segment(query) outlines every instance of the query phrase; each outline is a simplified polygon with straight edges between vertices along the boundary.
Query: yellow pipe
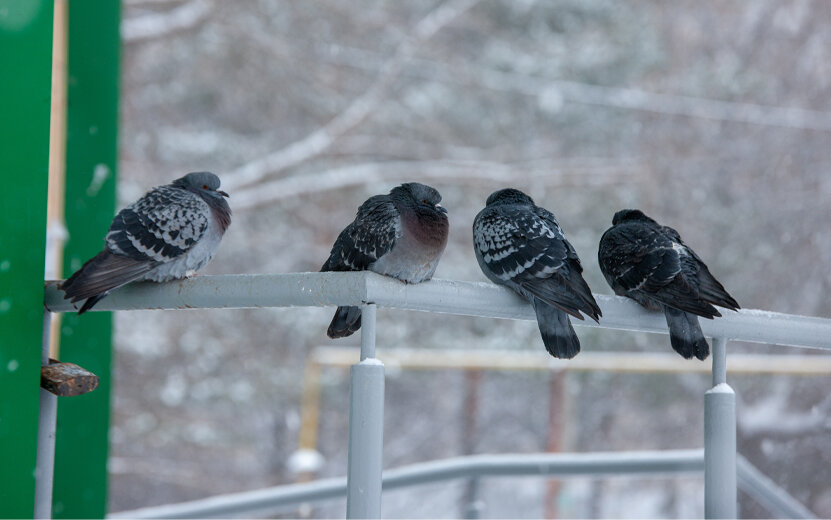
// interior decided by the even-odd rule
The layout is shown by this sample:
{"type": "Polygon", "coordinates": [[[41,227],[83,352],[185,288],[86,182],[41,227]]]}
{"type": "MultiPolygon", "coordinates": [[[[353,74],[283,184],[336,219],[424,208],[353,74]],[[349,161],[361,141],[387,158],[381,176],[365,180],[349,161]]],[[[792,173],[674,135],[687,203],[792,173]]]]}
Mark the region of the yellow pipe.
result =
{"type": "Polygon", "coordinates": [[[318,429],[320,410],[320,379],[321,365],[311,357],[306,364],[304,375],[304,382],[301,405],[301,422],[299,434],[299,449],[304,449],[315,450],[317,441],[318,429]]]}
{"type": "MultiPolygon", "coordinates": [[[[386,349],[379,351],[377,356],[386,366],[413,369],[468,369],[552,371],[602,371],[632,373],[709,373],[712,369],[710,360],[703,362],[683,360],[673,353],[613,352],[584,352],[572,360],[561,360],[549,357],[542,352],[450,350],[386,349]]],[[[736,353],[729,356],[729,372],[735,374],[826,375],[831,375],[831,356],[773,355],[736,353]]],[[[355,363],[360,349],[349,347],[317,347],[312,351],[311,358],[315,363],[326,366],[347,367],[355,363]]]]}
{"type": "MultiPolygon", "coordinates": [[[[48,170],[47,221],[47,253],[45,279],[61,279],[64,245],[66,238],[66,229],[64,221],[65,193],[66,120],[67,106],[67,27],[68,23],[67,0],[56,0],[54,4],[52,70],[49,161],[48,170]]],[[[52,318],[50,326],[50,357],[57,359],[59,355],[61,313],[55,313],[52,318]]]]}

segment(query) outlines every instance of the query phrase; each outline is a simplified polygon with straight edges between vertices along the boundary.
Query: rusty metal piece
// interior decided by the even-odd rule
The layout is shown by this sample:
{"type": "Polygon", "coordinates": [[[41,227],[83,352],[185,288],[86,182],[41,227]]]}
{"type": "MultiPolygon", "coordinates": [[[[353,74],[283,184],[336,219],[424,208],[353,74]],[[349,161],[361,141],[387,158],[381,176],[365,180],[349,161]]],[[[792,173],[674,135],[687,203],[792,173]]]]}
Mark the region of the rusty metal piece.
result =
{"type": "Polygon", "coordinates": [[[98,387],[99,381],[98,376],[73,363],[62,362],[49,358],[49,364],[42,366],[41,371],[41,387],[46,390],[58,396],[78,396],[93,391],[98,387]]]}

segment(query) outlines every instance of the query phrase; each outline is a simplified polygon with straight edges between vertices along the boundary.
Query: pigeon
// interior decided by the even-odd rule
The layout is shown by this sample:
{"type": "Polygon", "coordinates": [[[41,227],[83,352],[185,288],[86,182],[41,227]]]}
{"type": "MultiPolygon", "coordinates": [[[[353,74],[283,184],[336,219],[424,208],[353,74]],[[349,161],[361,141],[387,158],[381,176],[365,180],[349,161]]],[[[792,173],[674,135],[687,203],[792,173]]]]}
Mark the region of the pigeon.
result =
{"type": "Polygon", "coordinates": [[[531,197],[516,189],[508,188],[494,192],[488,197],[485,208],[478,213],[473,224],[473,241],[476,258],[484,274],[494,283],[508,287],[528,300],[534,309],[545,348],[553,357],[570,359],[578,354],[581,347],[568,316],[584,319],[582,312],[597,322],[602,313],[581,273],[583,269],[574,248],[565,238],[559,223],[551,212],[535,205],[531,197]]]}
{"type": "Polygon", "coordinates": [[[629,297],[649,310],[663,310],[669,330],[672,348],[686,359],[696,358],[703,360],[709,356],[709,346],[701,331],[698,316],[710,319],[721,316],[715,305],[735,311],[740,308],[736,301],[713,276],[699,256],[684,243],[676,230],[658,223],[637,209],[623,209],[614,215],[611,227],[601,237],[598,253],[599,265],[607,281],[616,294],[629,297]]]}
{"type": "Polygon", "coordinates": [[[131,282],[146,280],[162,282],[191,276],[211,260],[231,220],[231,211],[226,199],[229,195],[220,189],[220,179],[210,172],[192,172],[174,181],[170,184],[154,188],[137,201],[120,211],[114,219],[106,236],[106,247],[59,286],[72,303],[85,300],[77,314],[83,314],[114,289],[131,282]]]}
{"type": "MultiPolygon", "coordinates": [[[[437,190],[427,185],[411,182],[395,187],[386,195],[377,195],[370,198],[361,205],[354,220],[339,234],[321,271],[357,271],[368,270],[409,283],[419,283],[432,278],[447,242],[449,226],[446,209],[440,205],[441,196],[437,190]]],[[[348,337],[361,327],[361,311],[359,307],[341,306],[337,310],[326,333],[331,338],[348,337]]]]}

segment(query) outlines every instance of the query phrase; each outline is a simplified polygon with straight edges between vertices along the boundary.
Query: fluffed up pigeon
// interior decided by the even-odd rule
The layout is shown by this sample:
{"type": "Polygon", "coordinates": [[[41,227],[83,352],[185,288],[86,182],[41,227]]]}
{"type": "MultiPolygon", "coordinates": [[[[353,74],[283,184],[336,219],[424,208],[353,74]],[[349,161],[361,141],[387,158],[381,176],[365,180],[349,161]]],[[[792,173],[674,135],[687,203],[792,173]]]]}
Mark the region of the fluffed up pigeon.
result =
{"type": "Polygon", "coordinates": [[[223,235],[231,221],[231,210],[225,198],[228,194],[220,190],[220,179],[210,172],[192,172],[166,185],[154,188],[137,201],[119,212],[114,219],[106,236],[106,247],[59,286],[72,303],[85,300],[78,313],[82,315],[112,290],[133,281],[147,280],[161,282],[183,278],[203,267],[212,259],[223,235]]]}
{"type": "MultiPolygon", "coordinates": [[[[419,283],[430,279],[434,273],[447,242],[449,227],[446,209],[440,205],[441,197],[437,189],[415,182],[403,184],[391,190],[389,194],[372,196],[361,205],[354,220],[339,235],[321,271],[355,271],[368,270],[409,283],[419,283]]],[[[342,306],[338,308],[327,331],[329,338],[339,338],[349,336],[361,327],[361,311],[359,307],[342,306]]]]}
{"type": "Polygon", "coordinates": [[[583,320],[582,312],[597,321],[602,313],[581,274],[583,270],[575,250],[565,237],[554,215],[546,209],[536,206],[531,198],[519,190],[509,188],[494,192],[487,199],[486,206],[476,217],[473,224],[473,240],[476,257],[484,274],[495,283],[508,287],[527,299],[535,310],[541,335],[547,350],[553,357],[571,359],[580,351],[580,343],[567,315],[583,320]]]}
{"type": "Polygon", "coordinates": [[[614,215],[611,227],[601,237],[598,254],[599,265],[607,281],[616,294],[631,298],[649,310],[663,310],[668,325],[672,348],[687,360],[693,357],[703,360],[709,355],[709,346],[701,330],[697,316],[711,319],[721,315],[714,305],[733,310],[740,309],[739,305],[713,276],[699,256],[684,243],[676,230],[659,224],[638,209],[623,209],[614,215]]]}

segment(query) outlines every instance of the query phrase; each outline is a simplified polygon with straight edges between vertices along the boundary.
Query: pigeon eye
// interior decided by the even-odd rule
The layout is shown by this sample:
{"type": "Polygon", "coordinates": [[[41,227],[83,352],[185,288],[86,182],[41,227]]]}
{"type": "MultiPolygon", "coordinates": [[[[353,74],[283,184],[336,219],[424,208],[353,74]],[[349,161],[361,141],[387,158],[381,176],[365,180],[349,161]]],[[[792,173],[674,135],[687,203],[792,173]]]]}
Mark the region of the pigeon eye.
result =
{"type": "Polygon", "coordinates": [[[210,189],[209,188],[207,185],[203,185],[202,188],[206,190],[210,189]]]}
{"type": "Polygon", "coordinates": [[[422,199],[422,203],[426,204],[430,204],[430,202],[426,199],[422,199]]]}

